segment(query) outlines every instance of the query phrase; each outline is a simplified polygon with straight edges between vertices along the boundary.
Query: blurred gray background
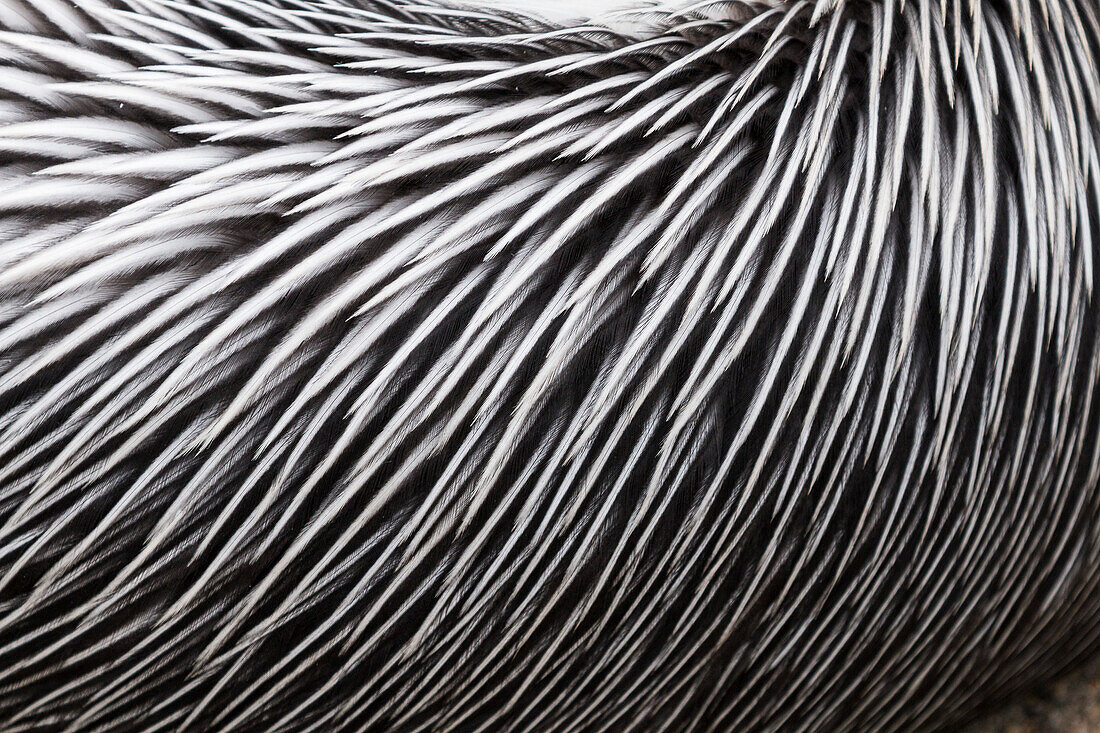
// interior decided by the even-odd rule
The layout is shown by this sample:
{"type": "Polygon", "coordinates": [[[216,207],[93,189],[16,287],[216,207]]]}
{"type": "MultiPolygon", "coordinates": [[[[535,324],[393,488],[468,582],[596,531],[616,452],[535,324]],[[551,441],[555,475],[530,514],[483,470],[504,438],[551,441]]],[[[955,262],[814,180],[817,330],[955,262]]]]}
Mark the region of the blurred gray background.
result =
{"type": "Polygon", "coordinates": [[[1100,657],[1082,668],[1006,706],[964,729],[963,733],[1089,733],[1100,732],[1100,657]]]}

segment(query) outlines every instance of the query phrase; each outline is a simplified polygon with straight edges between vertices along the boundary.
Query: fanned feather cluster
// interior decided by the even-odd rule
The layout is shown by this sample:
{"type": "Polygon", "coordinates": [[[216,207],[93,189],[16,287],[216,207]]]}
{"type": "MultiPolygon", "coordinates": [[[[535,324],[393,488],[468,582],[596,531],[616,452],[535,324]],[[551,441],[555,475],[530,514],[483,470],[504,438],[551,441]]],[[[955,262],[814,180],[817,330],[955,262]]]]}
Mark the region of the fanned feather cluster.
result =
{"type": "Polygon", "coordinates": [[[1092,0],[732,0],[640,8],[569,25],[519,10],[400,0],[0,0],[0,727],[2,731],[655,731],[659,730],[890,731],[943,727],[1091,652],[1100,637],[1100,351],[1095,258],[1100,227],[1100,11],[1092,0]]]}

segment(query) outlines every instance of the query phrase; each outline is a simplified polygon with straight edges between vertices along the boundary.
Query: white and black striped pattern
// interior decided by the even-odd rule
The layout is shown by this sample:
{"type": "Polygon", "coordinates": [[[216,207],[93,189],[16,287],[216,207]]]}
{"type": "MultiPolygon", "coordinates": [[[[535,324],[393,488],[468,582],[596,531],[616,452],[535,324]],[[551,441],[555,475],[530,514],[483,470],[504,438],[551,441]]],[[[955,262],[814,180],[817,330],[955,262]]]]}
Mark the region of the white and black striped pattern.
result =
{"type": "Polygon", "coordinates": [[[1100,11],[1092,0],[721,0],[617,12],[570,24],[519,10],[408,0],[0,0],[0,731],[401,731],[914,730],[952,725],[983,704],[1057,672],[1096,647],[1100,631],[1100,419],[1096,241],[1100,228],[1100,11]]]}

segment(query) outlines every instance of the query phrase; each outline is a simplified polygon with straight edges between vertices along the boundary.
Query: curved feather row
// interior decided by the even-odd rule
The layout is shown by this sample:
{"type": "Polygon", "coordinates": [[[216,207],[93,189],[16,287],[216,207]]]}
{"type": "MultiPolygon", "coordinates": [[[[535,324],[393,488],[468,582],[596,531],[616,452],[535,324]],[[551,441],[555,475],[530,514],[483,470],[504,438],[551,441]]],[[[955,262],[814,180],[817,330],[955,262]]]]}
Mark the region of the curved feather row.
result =
{"type": "Polygon", "coordinates": [[[521,11],[396,0],[1,0],[0,8],[0,715],[4,730],[901,730],[941,726],[1094,650],[1100,631],[1100,468],[1095,240],[1100,227],[1100,14],[1091,0],[707,0],[687,7],[648,7],[566,27],[521,11]]]}

